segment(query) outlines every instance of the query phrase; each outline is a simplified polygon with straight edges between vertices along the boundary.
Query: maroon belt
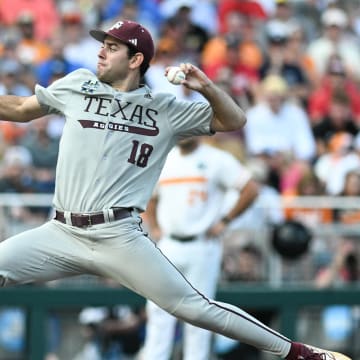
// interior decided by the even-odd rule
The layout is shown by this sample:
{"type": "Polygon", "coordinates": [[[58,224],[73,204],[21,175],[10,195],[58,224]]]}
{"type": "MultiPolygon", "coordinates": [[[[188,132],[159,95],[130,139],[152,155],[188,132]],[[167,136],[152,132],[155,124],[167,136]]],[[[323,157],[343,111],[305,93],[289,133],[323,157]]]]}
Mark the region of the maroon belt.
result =
{"type": "MultiPolygon", "coordinates": [[[[93,225],[100,224],[111,221],[123,219],[131,216],[132,208],[112,208],[113,217],[109,217],[108,221],[105,220],[104,212],[88,213],[71,213],[70,216],[72,226],[81,227],[85,227],[93,225]]],[[[64,212],[56,210],[55,219],[63,223],[67,223],[64,212]]]]}

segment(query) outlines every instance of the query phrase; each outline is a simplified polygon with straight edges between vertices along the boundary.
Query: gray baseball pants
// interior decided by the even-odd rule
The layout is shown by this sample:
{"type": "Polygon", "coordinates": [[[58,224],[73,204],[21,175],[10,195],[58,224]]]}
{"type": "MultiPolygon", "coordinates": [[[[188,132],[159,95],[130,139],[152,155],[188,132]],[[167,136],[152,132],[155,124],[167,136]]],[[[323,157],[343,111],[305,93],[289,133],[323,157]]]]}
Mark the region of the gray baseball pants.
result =
{"type": "Polygon", "coordinates": [[[268,352],[284,357],[288,354],[291,344],[290,340],[266,326],[235,306],[208,299],[194,288],[161,252],[142,230],[140,217],[135,213],[130,217],[116,221],[83,228],[78,228],[52,220],[41,226],[14,236],[0,243],[0,285],[22,284],[37,281],[48,281],[81,274],[91,274],[112,279],[148,299],[176,317],[186,322],[246,343],[268,352]]]}

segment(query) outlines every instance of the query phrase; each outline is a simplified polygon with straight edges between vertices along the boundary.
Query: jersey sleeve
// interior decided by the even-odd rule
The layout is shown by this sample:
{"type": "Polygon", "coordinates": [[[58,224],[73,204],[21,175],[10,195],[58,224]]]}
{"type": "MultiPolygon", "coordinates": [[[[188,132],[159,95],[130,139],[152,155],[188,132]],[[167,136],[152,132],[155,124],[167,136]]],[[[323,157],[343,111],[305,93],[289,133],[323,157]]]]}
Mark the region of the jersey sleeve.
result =
{"type": "Polygon", "coordinates": [[[69,103],[74,91],[76,86],[89,77],[92,74],[87,70],[83,69],[79,69],[69,74],[62,78],[55,81],[50,85],[46,88],[38,84],[35,87],[35,94],[39,102],[43,108],[47,109],[48,113],[52,113],[63,114],[67,103],[69,103]]]}
{"type": "Polygon", "coordinates": [[[169,101],[168,110],[168,117],[172,128],[174,132],[179,139],[191,136],[204,135],[212,135],[213,133],[210,126],[213,115],[212,107],[207,102],[192,102],[184,100],[178,100],[174,97],[169,101]]]}

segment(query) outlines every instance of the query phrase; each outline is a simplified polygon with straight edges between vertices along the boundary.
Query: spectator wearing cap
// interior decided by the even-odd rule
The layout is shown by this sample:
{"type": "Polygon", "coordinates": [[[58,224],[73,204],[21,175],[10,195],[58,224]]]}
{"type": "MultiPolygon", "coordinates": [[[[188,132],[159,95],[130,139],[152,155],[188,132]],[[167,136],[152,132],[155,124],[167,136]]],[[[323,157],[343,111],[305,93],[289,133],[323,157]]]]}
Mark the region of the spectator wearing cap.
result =
{"type": "Polygon", "coordinates": [[[280,190],[280,178],[286,167],[294,163],[308,162],[312,161],[316,154],[316,147],[314,138],[312,133],[308,116],[302,107],[288,98],[288,86],[285,80],[279,75],[272,74],[265,77],[260,84],[260,95],[259,102],[250,108],[247,112],[247,125],[244,129],[245,143],[248,155],[264,158],[270,166],[273,186],[280,190]]]}
{"type": "Polygon", "coordinates": [[[37,82],[41,85],[45,87],[49,85],[54,81],[59,78],[64,76],[69,73],[81,67],[81,65],[72,62],[65,58],[64,54],[64,50],[65,42],[64,38],[58,34],[53,36],[50,40],[49,44],[51,49],[51,56],[46,60],[42,62],[36,66],[35,71],[37,82]]]}
{"type": "Polygon", "coordinates": [[[316,66],[318,73],[322,76],[326,71],[326,65],[332,55],[337,54],[340,56],[349,72],[349,75],[353,77],[358,81],[360,80],[360,69],[359,65],[360,61],[360,48],[359,44],[349,32],[349,18],[346,12],[340,8],[336,7],[330,7],[324,11],[321,17],[322,30],[323,30],[322,34],[319,38],[315,39],[309,43],[307,50],[308,55],[312,58],[316,66]]]}
{"type": "Polygon", "coordinates": [[[22,64],[32,66],[46,59],[50,56],[50,49],[46,42],[37,38],[35,34],[35,20],[34,15],[30,12],[21,12],[18,17],[16,22],[20,35],[20,40],[17,44],[16,49],[16,53],[18,58],[22,64]]]}
{"type": "Polygon", "coordinates": [[[272,20],[266,25],[267,44],[266,55],[262,64],[259,70],[259,75],[262,80],[269,74],[277,74],[285,80],[292,97],[297,100],[302,105],[307,96],[309,85],[305,70],[303,68],[302,64],[295,60],[289,54],[288,42],[290,37],[290,33],[291,29],[289,24],[276,20],[272,20]]]}
{"type": "Polygon", "coordinates": [[[308,108],[307,108],[311,121],[314,125],[321,121],[328,113],[331,105],[333,93],[336,92],[342,92],[348,96],[349,100],[349,107],[351,111],[351,116],[354,120],[357,127],[360,127],[360,91],[358,85],[351,77],[341,57],[335,54],[335,55],[330,56],[327,64],[325,73],[320,80],[320,84],[314,91],[309,94],[308,103],[308,108]]]}

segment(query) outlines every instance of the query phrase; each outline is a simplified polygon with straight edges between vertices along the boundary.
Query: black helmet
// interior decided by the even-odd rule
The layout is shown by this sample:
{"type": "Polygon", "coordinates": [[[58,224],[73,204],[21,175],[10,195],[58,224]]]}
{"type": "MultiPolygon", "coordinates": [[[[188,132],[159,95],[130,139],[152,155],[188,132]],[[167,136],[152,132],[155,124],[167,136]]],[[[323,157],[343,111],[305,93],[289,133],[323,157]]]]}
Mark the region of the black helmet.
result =
{"type": "Polygon", "coordinates": [[[296,260],[307,252],[312,238],[312,235],[308,228],[298,221],[290,220],[274,227],[271,240],[274,248],[279,255],[288,260],[296,260]]]}

